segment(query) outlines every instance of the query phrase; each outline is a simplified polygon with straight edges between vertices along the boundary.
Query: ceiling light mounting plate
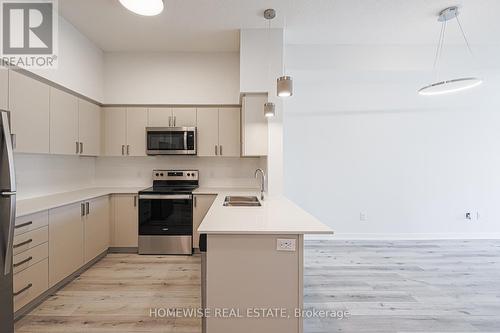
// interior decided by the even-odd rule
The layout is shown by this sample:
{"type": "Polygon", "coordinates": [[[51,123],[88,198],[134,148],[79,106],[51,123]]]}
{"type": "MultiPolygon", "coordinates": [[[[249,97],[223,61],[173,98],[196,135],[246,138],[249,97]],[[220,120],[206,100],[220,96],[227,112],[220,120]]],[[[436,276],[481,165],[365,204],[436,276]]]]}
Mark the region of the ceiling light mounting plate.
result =
{"type": "Polygon", "coordinates": [[[275,9],[269,8],[264,11],[264,18],[268,20],[271,20],[275,18],[276,17],[276,13],[275,9]]]}
{"type": "Polygon", "coordinates": [[[448,21],[455,18],[460,14],[458,6],[451,6],[441,11],[438,16],[438,20],[439,22],[443,22],[448,21]]]}

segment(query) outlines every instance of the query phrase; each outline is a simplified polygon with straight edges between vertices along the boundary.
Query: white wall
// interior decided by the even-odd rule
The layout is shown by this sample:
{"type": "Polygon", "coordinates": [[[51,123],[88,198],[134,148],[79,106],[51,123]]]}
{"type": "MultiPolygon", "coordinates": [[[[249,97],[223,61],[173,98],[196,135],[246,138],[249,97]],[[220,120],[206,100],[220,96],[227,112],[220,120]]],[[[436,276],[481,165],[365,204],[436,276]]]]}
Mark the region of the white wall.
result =
{"type": "MultiPolygon", "coordinates": [[[[286,103],[284,127],[285,175],[286,195],[336,230],[338,238],[500,238],[498,202],[500,195],[500,98],[497,91],[500,87],[500,68],[493,59],[498,59],[500,49],[478,49],[479,71],[467,66],[468,59],[455,55],[454,62],[461,65],[463,73],[478,73],[486,79],[483,87],[463,93],[447,96],[423,97],[416,94],[416,89],[433,80],[431,47],[303,46],[288,46],[291,71],[295,82],[295,96],[286,103]],[[469,222],[463,217],[469,211],[480,218],[469,222]],[[366,214],[367,221],[360,221],[360,213],[366,214]]],[[[450,66],[443,69],[445,74],[454,72],[450,66]]]]}
{"type": "Polygon", "coordinates": [[[145,54],[127,53],[105,53],[105,77],[104,92],[106,104],[239,104],[239,53],[151,53],[145,54]]]}
{"type": "Polygon", "coordinates": [[[72,25],[63,18],[59,16],[59,44],[58,69],[37,70],[33,70],[34,73],[99,102],[103,102],[103,75],[104,71],[103,67],[104,63],[103,52],[99,48],[83,35],[72,25]]]}
{"type": "Polygon", "coordinates": [[[142,186],[147,187],[152,185],[152,169],[189,169],[200,170],[200,186],[217,187],[225,187],[229,186],[244,187],[258,187],[258,182],[254,178],[254,173],[257,168],[261,167],[261,162],[259,158],[220,158],[198,157],[172,156],[160,156],[156,157],[137,157],[133,158],[107,157],[98,158],[96,162],[96,183],[100,186],[142,186]]]}
{"type": "Polygon", "coordinates": [[[22,154],[17,153],[15,156],[17,191],[19,200],[34,197],[86,188],[94,186],[95,172],[95,158],[89,157],[46,155],[22,154]]]}

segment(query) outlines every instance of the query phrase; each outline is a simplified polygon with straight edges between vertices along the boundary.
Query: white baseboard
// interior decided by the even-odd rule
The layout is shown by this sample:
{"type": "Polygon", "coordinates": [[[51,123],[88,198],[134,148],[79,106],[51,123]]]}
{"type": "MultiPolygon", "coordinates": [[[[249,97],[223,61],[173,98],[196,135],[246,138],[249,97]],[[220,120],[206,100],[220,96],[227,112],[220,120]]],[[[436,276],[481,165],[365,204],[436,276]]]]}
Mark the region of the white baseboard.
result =
{"type": "Polygon", "coordinates": [[[500,233],[369,233],[336,233],[333,235],[305,235],[305,240],[443,240],[450,239],[448,240],[479,239],[500,239],[500,233]]]}

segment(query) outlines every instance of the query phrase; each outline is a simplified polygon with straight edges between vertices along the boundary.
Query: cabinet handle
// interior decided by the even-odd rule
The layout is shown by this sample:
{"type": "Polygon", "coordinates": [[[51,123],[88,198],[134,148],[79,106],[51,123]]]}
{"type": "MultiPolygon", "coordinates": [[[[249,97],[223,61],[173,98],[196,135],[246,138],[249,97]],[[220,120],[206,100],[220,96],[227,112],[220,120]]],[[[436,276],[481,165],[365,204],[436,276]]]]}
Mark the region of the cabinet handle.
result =
{"type": "Polygon", "coordinates": [[[82,217],[85,216],[85,204],[83,203],[81,203],[81,215],[82,217]]]}
{"type": "Polygon", "coordinates": [[[90,211],[90,206],[89,202],[86,202],[86,215],[89,215],[90,211]]]}
{"type": "Polygon", "coordinates": [[[221,145],[219,147],[221,157],[223,154],[223,146],[221,145]]]}
{"type": "Polygon", "coordinates": [[[122,148],[121,151],[123,157],[125,154],[125,145],[122,145],[122,148]]]}
{"type": "Polygon", "coordinates": [[[134,196],[134,207],[137,207],[137,196],[134,196]]]}
{"type": "Polygon", "coordinates": [[[79,143],[77,140],[76,145],[76,152],[74,153],[79,154],[79,143]]]}
{"type": "Polygon", "coordinates": [[[80,154],[83,154],[84,150],[84,147],[83,142],[80,142],[80,154]]]}
{"type": "Polygon", "coordinates": [[[28,258],[17,263],[14,263],[13,266],[15,268],[20,266],[32,260],[34,258],[31,256],[29,257],[28,258]]]}
{"type": "Polygon", "coordinates": [[[218,153],[217,144],[216,146],[215,144],[215,154],[217,157],[218,153]]]}
{"type": "Polygon", "coordinates": [[[25,241],[17,244],[14,244],[13,247],[14,249],[28,244],[32,242],[33,240],[31,239],[29,239],[25,241]]]}
{"type": "Polygon", "coordinates": [[[17,229],[25,227],[34,224],[32,223],[34,222],[31,221],[15,226],[15,229],[17,229]]]}
{"type": "Polygon", "coordinates": [[[194,207],[197,207],[197,198],[198,197],[194,196],[194,207]]]}
{"type": "Polygon", "coordinates": [[[18,291],[13,293],[13,296],[17,296],[28,290],[33,286],[32,283],[29,283],[27,286],[18,291]]]}
{"type": "Polygon", "coordinates": [[[174,116],[173,119],[174,127],[176,127],[176,116],[174,116]]]}
{"type": "Polygon", "coordinates": [[[127,145],[127,156],[131,155],[130,154],[130,145],[127,145]]]}
{"type": "Polygon", "coordinates": [[[16,149],[17,144],[16,141],[16,134],[11,134],[12,148],[15,149],[16,149]]]}

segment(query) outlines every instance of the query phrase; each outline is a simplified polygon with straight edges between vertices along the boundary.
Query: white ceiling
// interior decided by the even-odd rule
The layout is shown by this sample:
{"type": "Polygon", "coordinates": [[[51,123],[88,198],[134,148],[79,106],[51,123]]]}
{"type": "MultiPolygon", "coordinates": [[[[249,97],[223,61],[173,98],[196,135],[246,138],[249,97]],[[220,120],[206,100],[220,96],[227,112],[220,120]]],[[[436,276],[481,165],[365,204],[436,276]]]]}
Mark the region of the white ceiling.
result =
{"type": "MultiPolygon", "coordinates": [[[[266,0],[164,0],[167,8],[161,15],[154,17],[143,17],[130,13],[119,4],[118,0],[63,0],[59,2],[61,14],[91,40],[106,52],[169,51],[239,51],[238,30],[242,28],[265,28],[266,23],[262,16],[263,9],[271,7],[278,9],[278,18],[273,22],[273,26],[286,26],[286,43],[293,44],[351,44],[374,45],[403,45],[436,44],[440,27],[436,20],[437,13],[445,7],[459,4],[462,8],[461,21],[472,44],[500,45],[500,21],[497,16],[500,11],[500,0],[494,0],[266,0]]],[[[448,28],[447,42],[453,43],[462,42],[458,28],[454,22],[448,28]]]]}

